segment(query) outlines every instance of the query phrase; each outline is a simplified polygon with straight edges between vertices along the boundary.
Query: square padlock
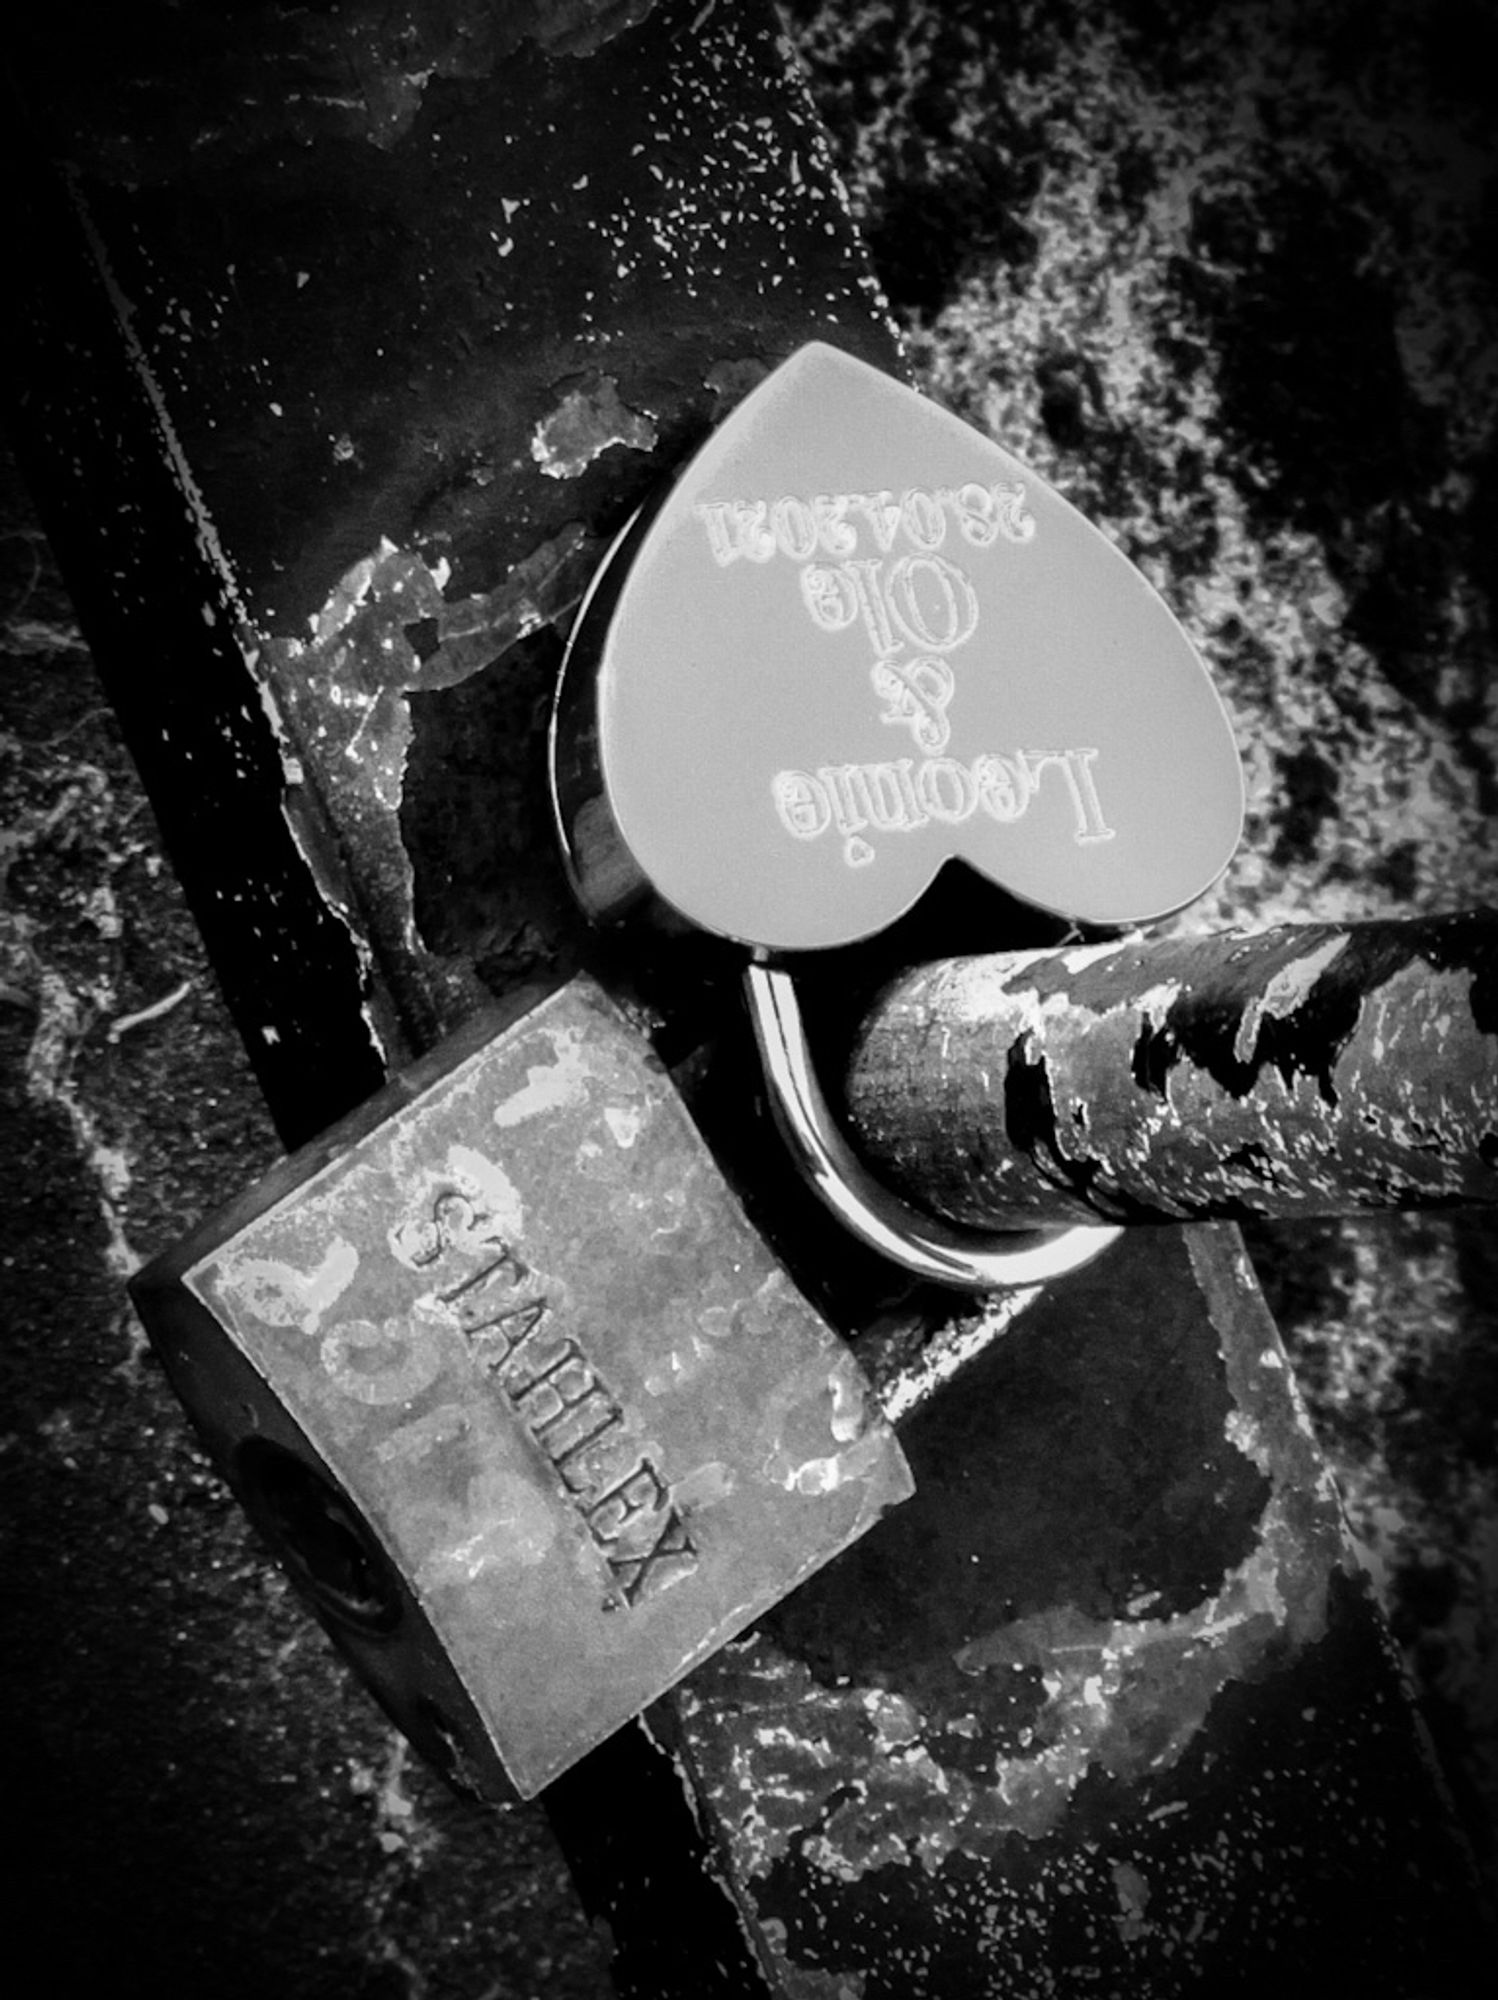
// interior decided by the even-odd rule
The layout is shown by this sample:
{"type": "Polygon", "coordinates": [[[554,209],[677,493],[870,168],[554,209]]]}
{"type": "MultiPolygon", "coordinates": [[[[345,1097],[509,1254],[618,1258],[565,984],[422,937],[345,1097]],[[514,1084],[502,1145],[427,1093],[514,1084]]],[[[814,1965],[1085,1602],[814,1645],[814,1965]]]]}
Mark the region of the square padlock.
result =
{"type": "Polygon", "coordinates": [[[849,1349],[820,1319],[745,1218],[660,1063],[600,990],[579,977],[503,1030],[471,1026],[146,1268],[131,1284],[143,1321],[217,1462],[330,1631],[400,1727],[442,1768],[488,1797],[532,1796],[867,1529],[913,1487],[904,1458],[849,1349]]]}

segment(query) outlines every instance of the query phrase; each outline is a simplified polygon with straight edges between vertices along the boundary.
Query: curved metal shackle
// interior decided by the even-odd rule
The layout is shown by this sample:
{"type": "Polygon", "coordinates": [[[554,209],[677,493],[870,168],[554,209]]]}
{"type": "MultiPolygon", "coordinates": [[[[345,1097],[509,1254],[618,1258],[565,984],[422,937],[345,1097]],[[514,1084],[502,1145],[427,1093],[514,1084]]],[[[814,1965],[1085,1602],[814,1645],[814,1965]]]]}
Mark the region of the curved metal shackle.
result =
{"type": "Polygon", "coordinates": [[[915,1209],[878,1181],[863,1165],[832,1116],[815,1073],[792,977],[783,971],[754,961],[745,973],[745,992],[776,1122],[796,1162],[824,1204],[852,1234],[880,1254],[929,1280],[976,1291],[1025,1286],[1059,1277],[1091,1261],[1122,1233],[1118,1225],[1081,1225],[1010,1232],[970,1231],[915,1209]]]}

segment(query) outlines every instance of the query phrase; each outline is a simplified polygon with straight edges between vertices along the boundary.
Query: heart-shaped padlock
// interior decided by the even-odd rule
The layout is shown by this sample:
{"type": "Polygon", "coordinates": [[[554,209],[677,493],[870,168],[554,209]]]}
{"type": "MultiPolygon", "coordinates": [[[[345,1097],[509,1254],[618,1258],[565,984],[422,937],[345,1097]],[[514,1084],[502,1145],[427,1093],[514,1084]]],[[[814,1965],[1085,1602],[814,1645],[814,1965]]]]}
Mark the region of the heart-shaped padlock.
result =
{"type": "Polygon", "coordinates": [[[1230,859],[1242,825],[1243,787],[1230,725],[1200,659],[1162,600],[1116,548],[1030,470],[958,418],[856,358],[814,342],[777,368],[703,445],[659,504],[626,532],[579,617],[556,783],[563,836],[587,906],[607,911],[639,877],[692,924],[770,951],[834,947],[874,934],[908,911],[946,862],[962,861],[1021,901],[1101,926],[1146,922],[1176,910],[1204,890],[1230,859]]]}

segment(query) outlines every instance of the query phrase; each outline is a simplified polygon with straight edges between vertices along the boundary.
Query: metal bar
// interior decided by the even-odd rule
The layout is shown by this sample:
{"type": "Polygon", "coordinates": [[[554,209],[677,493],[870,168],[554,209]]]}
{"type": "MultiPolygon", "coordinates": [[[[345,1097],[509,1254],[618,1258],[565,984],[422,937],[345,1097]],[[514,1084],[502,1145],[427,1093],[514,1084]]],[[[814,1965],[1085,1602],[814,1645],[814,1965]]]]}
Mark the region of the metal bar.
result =
{"type": "Polygon", "coordinates": [[[997,1229],[1101,1219],[1134,1223],[1321,1214],[1498,1202],[1498,914],[1479,912],[1434,919],[1288,927],[1260,934],[1122,941],[1072,950],[960,959],[916,968],[889,987],[865,1022],[847,1074],[851,1125],[875,1170],[908,1198],[962,1224],[997,1229]]]}
{"type": "Polygon", "coordinates": [[[1378,1612],[1290,1387],[1285,1357],[1234,1227],[1131,1232],[1103,1259],[1053,1286],[901,1427],[917,1497],[693,1678],[653,1727],[681,1761],[727,1844],[731,1883],[788,1995],[862,1993],[866,2000],[940,2000],[1086,1992],[1249,1999],[1293,1964],[1296,1989],[1466,1996],[1487,1949],[1415,1740],[1399,1725],[1378,1612]]]}
{"type": "MultiPolygon", "coordinates": [[[[370,988],[368,947],[352,921],[326,821],[304,783],[262,675],[224,546],[97,231],[88,229],[82,187],[40,170],[34,154],[15,166],[15,228],[26,281],[16,283],[5,320],[7,422],[104,682],[263,1092],[288,1146],[309,1138],[381,1084],[387,1052],[398,1058],[403,1042],[388,1004],[370,988]]],[[[7,126],[19,153],[28,127],[17,91],[7,126]]]]}

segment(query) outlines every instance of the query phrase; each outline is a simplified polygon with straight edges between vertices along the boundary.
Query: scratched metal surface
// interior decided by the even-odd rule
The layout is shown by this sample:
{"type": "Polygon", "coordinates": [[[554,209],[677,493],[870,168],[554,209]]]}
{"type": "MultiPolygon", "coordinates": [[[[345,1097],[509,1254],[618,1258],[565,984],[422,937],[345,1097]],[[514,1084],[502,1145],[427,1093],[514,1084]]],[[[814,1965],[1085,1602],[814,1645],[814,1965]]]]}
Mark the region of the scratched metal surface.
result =
{"type": "Polygon", "coordinates": [[[333,1637],[422,1752],[487,1798],[532,1797],[909,1496],[911,1481],[892,1433],[855,1361],[747,1222],[664,1069],[599,987],[577,978],[475,1048],[466,1037],[398,1118],[333,1133],[143,1274],[134,1296],[164,1364],[219,1462],[313,1585],[333,1637]],[[390,1553],[366,1589],[276,1513],[275,1481],[321,1466],[390,1553]]]}
{"type": "MultiPolygon", "coordinates": [[[[1463,79],[1481,73],[1480,16],[1381,15],[1376,47],[1349,33],[1307,62],[1266,9],[1132,40],[1129,19],[1088,10],[1075,34],[1016,13],[988,58],[965,37],[963,9],[900,10],[914,63],[897,62],[886,9],[822,15],[810,32],[830,110],[848,104],[847,153],[896,302],[923,316],[914,351],[930,385],[1002,423],[1006,440],[1125,537],[1194,622],[1250,748],[1257,812],[1243,860],[1191,923],[1449,909],[1492,890],[1483,735],[1488,633],[1470,549],[1491,502],[1491,317],[1469,234],[1484,174],[1463,79]],[[1361,307],[1336,319],[1320,310],[1307,268],[1337,273],[1361,307]]],[[[13,1054],[13,1293],[27,1367],[9,1454],[27,1555],[26,1711],[44,1722],[20,1747],[35,1797],[73,1779],[74,1823],[37,1819],[39,1879],[59,1901],[106,1899],[140,1965],[180,1977],[236,1946],[250,1990],[350,1993],[598,1991],[585,1937],[549,1858],[497,1883],[485,1839],[352,1703],[185,1443],[117,1308],[116,1275],[165,1218],[232,1189],[272,1152],[63,605],[32,569],[34,530],[14,513],[11,610],[9,803],[6,1026],[13,1054]],[[255,1898],[203,1874],[199,1852],[227,1817],[257,1864],[255,1898]],[[60,1643],[43,1607],[59,1575],[80,1615],[60,1643]],[[270,1600],[272,1619],[248,1635],[234,1607],[246,1588],[270,1600]],[[226,1638],[217,1661],[193,1651],[209,1612],[226,1638]],[[130,1178],[156,1153],[177,1160],[160,1185],[130,1178]]],[[[1266,1234],[1264,1263],[1362,1528],[1392,1562],[1391,1595],[1444,1726],[1478,1736],[1491,1699],[1492,1383],[1483,1301],[1494,1292],[1487,1232],[1428,1221],[1266,1234]]],[[[522,1861],[540,1852],[533,1822],[507,1831],[522,1861]]]]}

